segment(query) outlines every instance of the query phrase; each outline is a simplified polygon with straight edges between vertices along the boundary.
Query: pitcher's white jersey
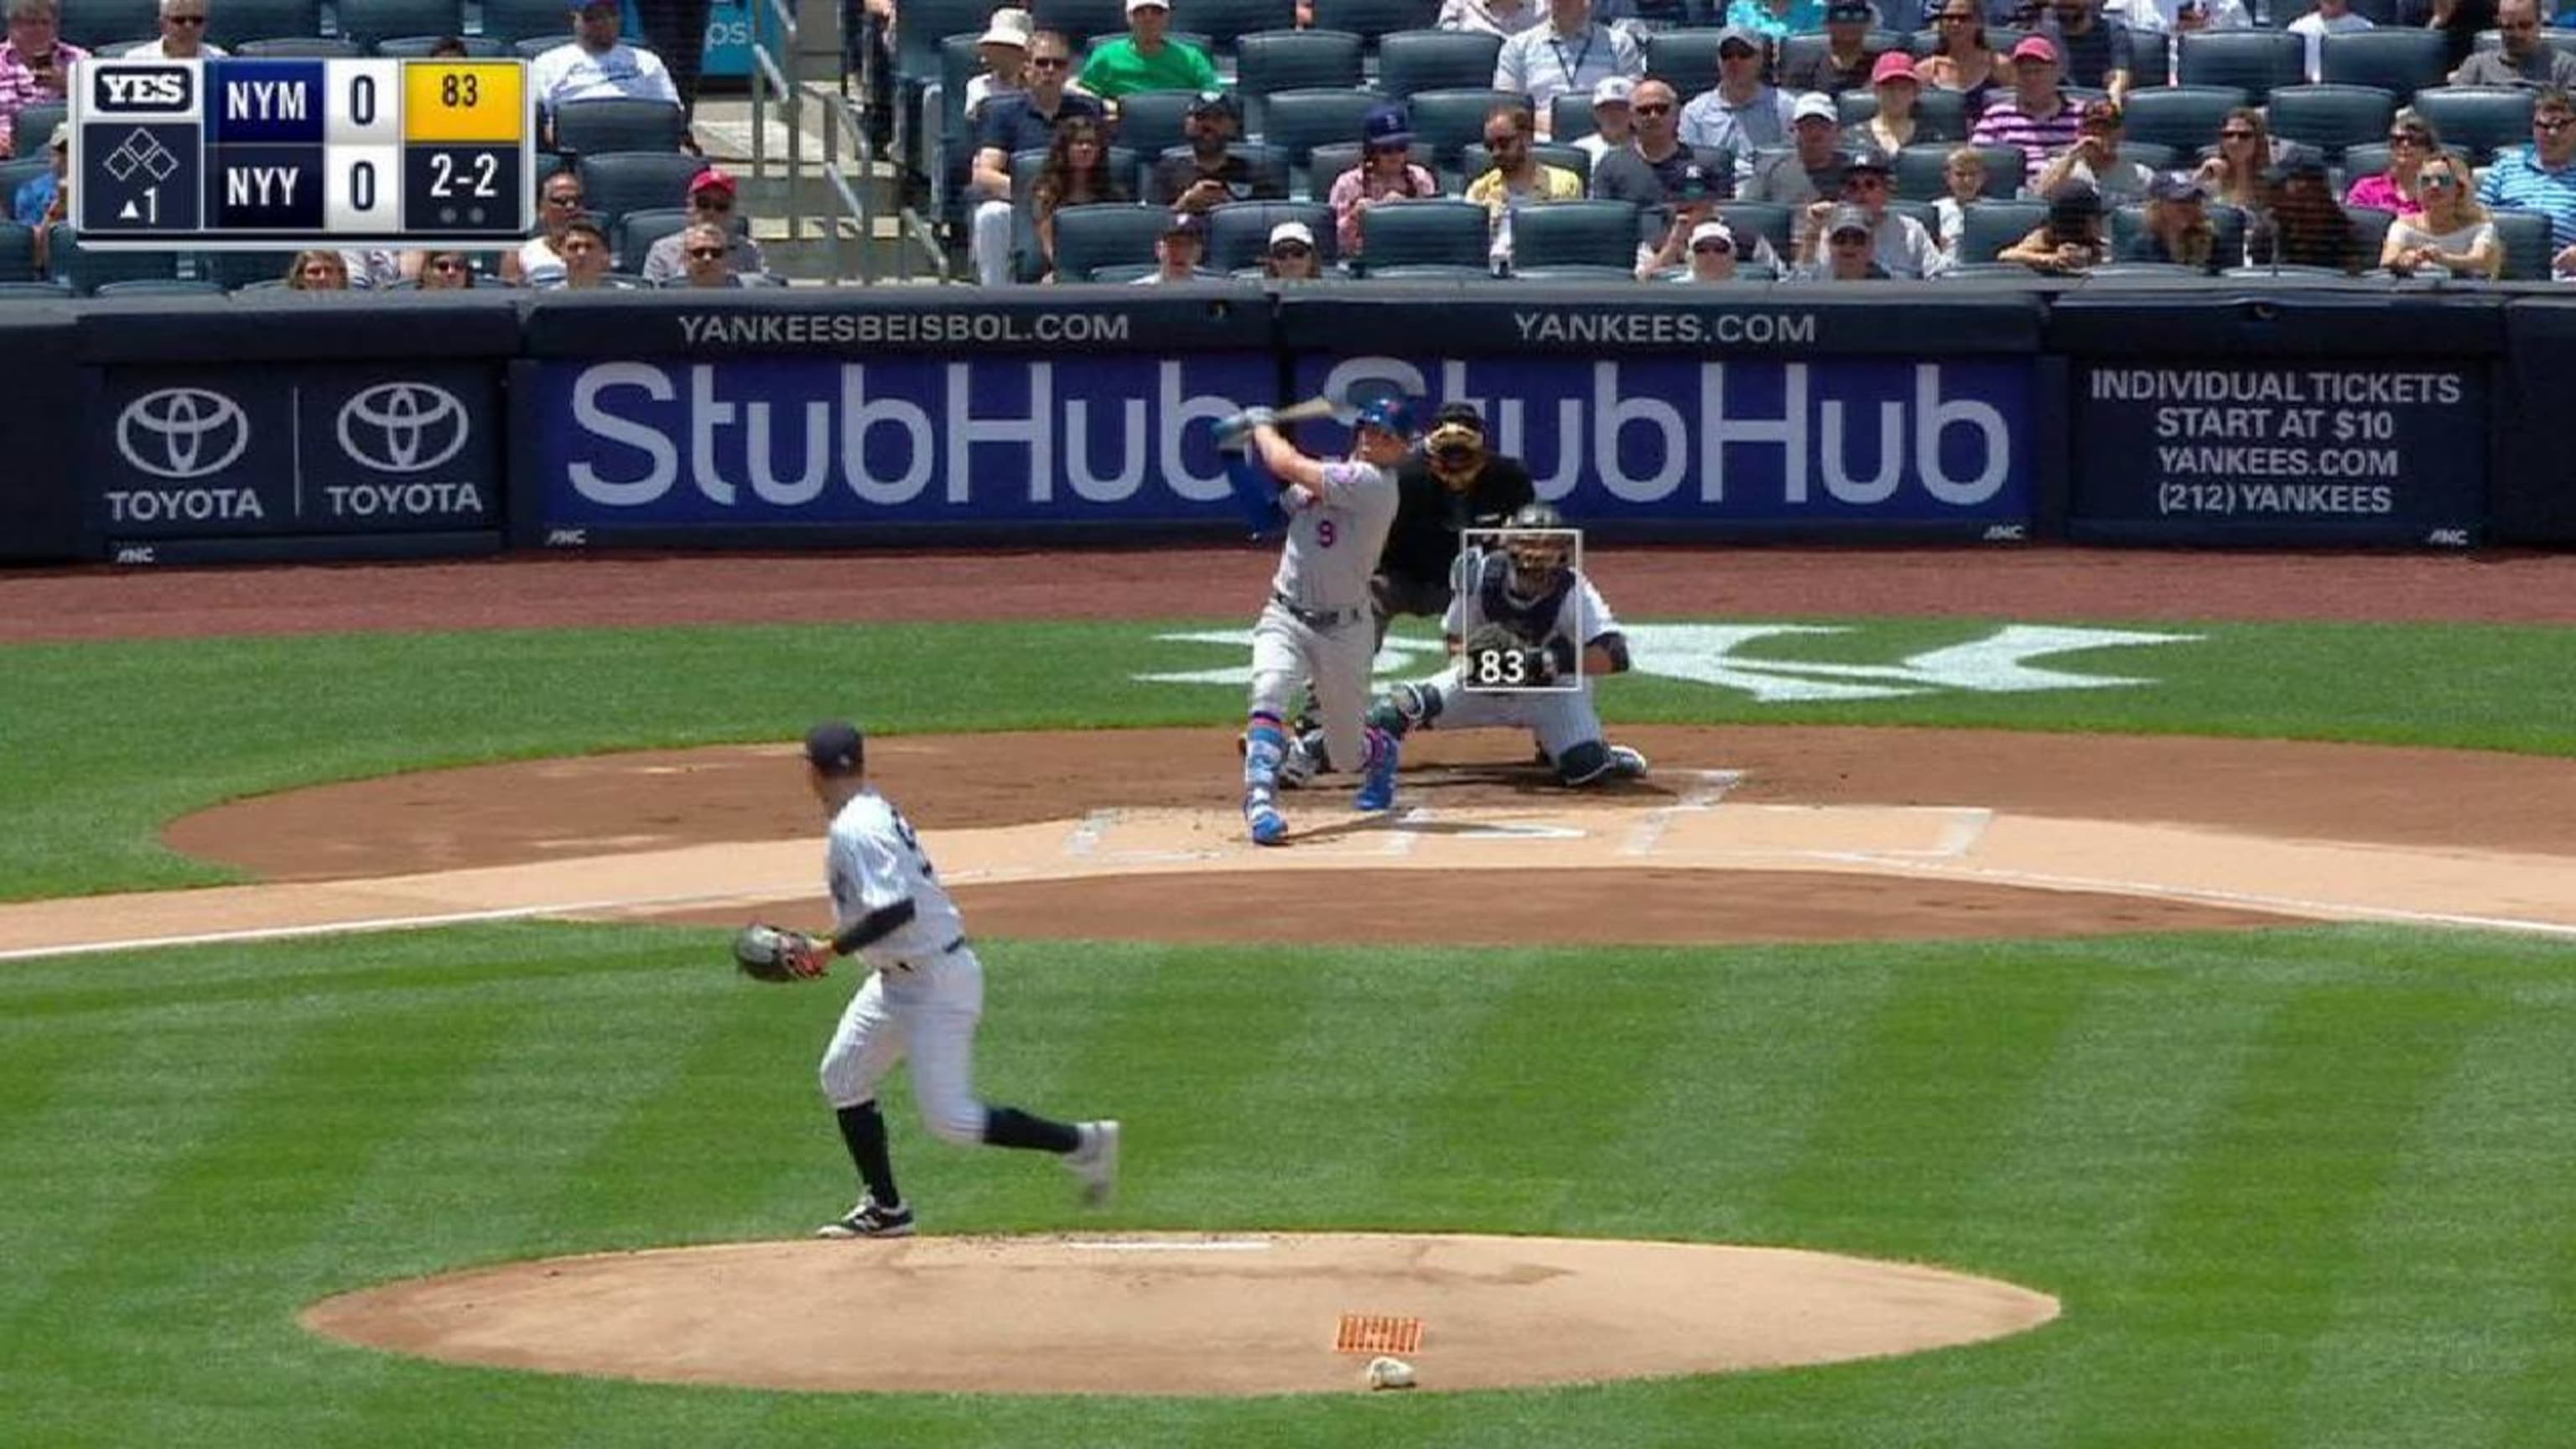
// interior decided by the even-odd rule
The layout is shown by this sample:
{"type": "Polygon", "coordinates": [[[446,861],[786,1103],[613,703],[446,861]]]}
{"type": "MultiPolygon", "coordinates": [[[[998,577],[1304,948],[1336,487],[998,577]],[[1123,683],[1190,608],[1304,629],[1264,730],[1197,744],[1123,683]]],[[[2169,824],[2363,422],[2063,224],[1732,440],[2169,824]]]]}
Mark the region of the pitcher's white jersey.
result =
{"type": "Polygon", "coordinates": [[[856,793],[832,819],[827,839],[827,872],[836,912],[836,935],[869,914],[909,897],[915,903],[914,919],[865,948],[860,955],[873,966],[935,955],[962,936],[962,917],[938,881],[911,825],[893,805],[871,789],[856,793]]]}
{"type": "Polygon", "coordinates": [[[1321,495],[1295,484],[1282,492],[1289,519],[1281,559],[1273,581],[1273,590],[1295,607],[1319,611],[1368,606],[1369,585],[1399,505],[1396,471],[1355,460],[1324,463],[1321,495]]]}

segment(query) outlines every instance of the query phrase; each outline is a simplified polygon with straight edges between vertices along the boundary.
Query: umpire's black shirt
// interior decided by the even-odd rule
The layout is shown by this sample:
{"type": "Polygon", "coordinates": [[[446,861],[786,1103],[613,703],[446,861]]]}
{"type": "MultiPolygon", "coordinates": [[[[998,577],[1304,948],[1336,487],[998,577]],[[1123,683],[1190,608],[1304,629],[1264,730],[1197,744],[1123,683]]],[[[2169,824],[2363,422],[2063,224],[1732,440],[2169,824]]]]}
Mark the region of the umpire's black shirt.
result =
{"type": "Polygon", "coordinates": [[[1534,483],[1525,465],[1515,458],[1489,454],[1479,474],[1464,492],[1452,491],[1431,471],[1428,459],[1417,454],[1398,467],[1399,507],[1380,558],[1379,572],[1426,582],[1446,580],[1459,551],[1461,528],[1499,526],[1513,510],[1536,499],[1534,483]]]}

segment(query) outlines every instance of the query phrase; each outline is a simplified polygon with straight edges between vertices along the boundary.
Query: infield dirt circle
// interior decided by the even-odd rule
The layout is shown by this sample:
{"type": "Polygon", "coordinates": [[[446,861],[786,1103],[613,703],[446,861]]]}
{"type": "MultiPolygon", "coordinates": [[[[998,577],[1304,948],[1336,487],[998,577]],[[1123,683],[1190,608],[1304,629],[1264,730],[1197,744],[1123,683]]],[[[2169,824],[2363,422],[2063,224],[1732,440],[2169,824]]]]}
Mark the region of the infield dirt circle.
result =
{"type": "MultiPolygon", "coordinates": [[[[1842,728],[1619,729],[1657,763],[1652,780],[1579,796],[1549,788],[1514,734],[1425,738],[1409,751],[1401,812],[1354,818],[1345,785],[1290,798],[1293,845],[1256,853],[1231,809],[1232,737],[1220,721],[1203,730],[885,738],[871,744],[872,771],[918,822],[975,931],[993,937],[1486,943],[1799,941],[2255,928],[2315,920],[2454,922],[2576,935],[2576,767],[2560,760],[2470,752],[2251,741],[1842,728]]],[[[316,1330],[435,1358],[650,1379],[779,1387],[1054,1392],[1253,1393],[1355,1388],[1362,1356],[1332,1350],[1341,1312],[1420,1318],[1425,1388],[1493,1387],[1812,1363],[1969,1343],[2046,1323],[2058,1308],[2042,1291],[1936,1269],[1780,1249],[1512,1238],[1268,1234],[767,1243],[550,1260],[372,1288],[314,1306],[316,1330]]],[[[735,925],[754,914],[819,926],[817,826],[789,744],[533,762],[380,779],[240,801],[174,823],[173,847],[245,868],[265,885],[0,908],[0,952],[90,947],[108,919],[134,944],[288,930],[530,916],[647,917],[735,925]]],[[[126,633],[307,627],[604,622],[817,615],[793,563],[761,574],[777,592],[745,600],[738,560],[267,573],[229,609],[192,590],[154,614],[148,580],[116,580],[126,633]]],[[[1996,556],[1978,611],[2083,618],[2110,575],[2175,609],[2254,615],[2277,589],[2309,617],[2491,617],[2468,600],[2567,598],[2567,590],[2472,589],[2422,560],[2254,561],[2029,552],[1996,556]]],[[[1257,597],[1263,559],[1210,552],[1104,568],[1117,605],[994,591],[1012,562],[941,559],[928,605],[936,615],[1205,613],[1209,598],[1257,597]]],[[[1742,612],[1941,612],[1965,572],[1943,555],[1790,555],[1768,594],[1733,579],[1723,606],[1742,612]]],[[[1651,554],[1596,562],[1623,613],[1708,613],[1705,579],[1651,554]]],[[[849,618],[888,617],[893,560],[823,561],[849,618]]],[[[0,579],[12,615],[94,636],[108,599],[46,602],[0,579]]],[[[1152,1124],[1131,1127],[1130,1174],[1152,1172],[1152,1124]]],[[[2159,615],[2133,595],[2118,618],[2159,615]]]]}

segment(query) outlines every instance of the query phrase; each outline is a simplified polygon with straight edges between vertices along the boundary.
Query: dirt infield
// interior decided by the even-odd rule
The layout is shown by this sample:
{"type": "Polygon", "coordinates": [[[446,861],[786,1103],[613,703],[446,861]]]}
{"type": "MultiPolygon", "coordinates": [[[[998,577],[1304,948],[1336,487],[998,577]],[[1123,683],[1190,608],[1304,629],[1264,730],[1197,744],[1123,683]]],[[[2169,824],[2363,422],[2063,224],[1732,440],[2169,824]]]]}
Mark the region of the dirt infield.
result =
{"type": "MultiPolygon", "coordinates": [[[[1619,731],[1657,761],[1652,780],[1579,796],[1551,788],[1512,736],[1424,737],[1408,754],[1402,814],[1355,819],[1344,786],[1290,797],[1291,848],[1253,851],[1227,803],[1236,763],[1227,721],[1201,730],[883,738],[873,772],[920,822],[975,931],[991,936],[1453,943],[1816,941],[2248,928],[2297,919],[2457,921],[2576,933],[2576,764],[2508,755],[2309,744],[1852,728],[1656,728],[1619,731]],[[1298,912],[1322,890],[1335,912],[1298,912]]],[[[307,1314],[317,1331],[443,1359],[652,1379],[805,1388],[1176,1393],[1351,1390],[1362,1360],[1330,1351],[1334,1312],[1419,1315],[1426,1388],[1494,1387],[1819,1362],[1976,1341],[2047,1322],[2058,1306],[2040,1293],[1917,1267],[1709,1245],[1253,1234],[1233,1239],[922,1239],[898,1244],[756,1244],[519,1264],[347,1294],[307,1314]],[[1578,1328],[1539,1355],[1522,1329],[1536,1311],[1578,1328]],[[910,1354],[865,1333],[890,1302],[900,1304],[910,1354]]],[[[0,909],[0,953],[68,948],[111,918],[136,941],[544,915],[736,923],[753,913],[808,920],[818,912],[817,822],[788,745],[533,762],[394,777],[238,802],[172,823],[175,849],[242,867],[271,885],[0,909]]],[[[1006,556],[590,559],[232,573],[0,575],[0,639],[849,619],[1204,616],[1216,600],[1257,598],[1270,556],[1247,549],[1084,554],[1078,576],[1006,556]]],[[[1928,551],[1782,552],[1717,555],[1628,551],[1595,557],[1633,615],[1919,614],[2071,619],[2330,618],[2576,619],[2570,560],[1928,551]]]]}

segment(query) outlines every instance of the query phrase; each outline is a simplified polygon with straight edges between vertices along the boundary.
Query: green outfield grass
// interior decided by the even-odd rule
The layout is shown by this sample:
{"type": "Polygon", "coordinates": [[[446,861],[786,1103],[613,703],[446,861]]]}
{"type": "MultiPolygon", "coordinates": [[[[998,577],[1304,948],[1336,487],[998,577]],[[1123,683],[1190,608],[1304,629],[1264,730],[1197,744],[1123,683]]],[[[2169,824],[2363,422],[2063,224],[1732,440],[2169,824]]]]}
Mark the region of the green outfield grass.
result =
{"type": "MultiPolygon", "coordinates": [[[[818,716],[850,713],[878,732],[1180,725],[1231,728],[1243,701],[1237,686],[1136,684],[1133,675],[1239,665],[1243,650],[1158,640],[1158,634],[1249,625],[1244,620],[1161,623],[727,627],[88,643],[0,648],[0,899],[209,883],[228,876],[160,849],[154,835],[167,818],[239,795],[433,765],[639,747],[793,738],[818,716]]],[[[2576,630],[2536,627],[2230,624],[2140,627],[2200,637],[2190,642],[2050,657],[2051,668],[2155,681],[2133,688],[1995,695],[1949,691],[1853,703],[1756,703],[1742,690],[1640,675],[1609,682],[1600,696],[1612,721],[1885,724],[2325,738],[2576,755],[2576,630]]],[[[1990,635],[1992,623],[1846,620],[1853,633],[1755,641],[1742,655],[1871,664],[1990,635]]]]}
{"type": "MultiPolygon", "coordinates": [[[[0,981],[0,1442],[18,1445],[1333,1444],[2544,1445],[2576,1421],[2576,982],[2561,947],[2488,937],[2360,928],[2016,944],[1678,950],[1300,951],[994,942],[982,1080],[999,1099],[1131,1124],[1117,1228],[1448,1229],[1780,1243],[1952,1265],[2061,1294],[2067,1316],[2035,1334],[1957,1351],[1824,1369],[1541,1392],[1218,1402],[805,1395],[656,1387],[438,1366],[311,1339],[292,1320],[316,1296],[393,1277],[538,1254],[798,1234],[842,1208],[853,1185],[810,1069],[847,985],[768,989],[730,978],[707,931],[523,925],[11,965],[0,981]]],[[[892,1096],[906,1182],[932,1231],[1053,1230],[1077,1222],[1069,1179],[1042,1161],[933,1144],[892,1096]]]]}

